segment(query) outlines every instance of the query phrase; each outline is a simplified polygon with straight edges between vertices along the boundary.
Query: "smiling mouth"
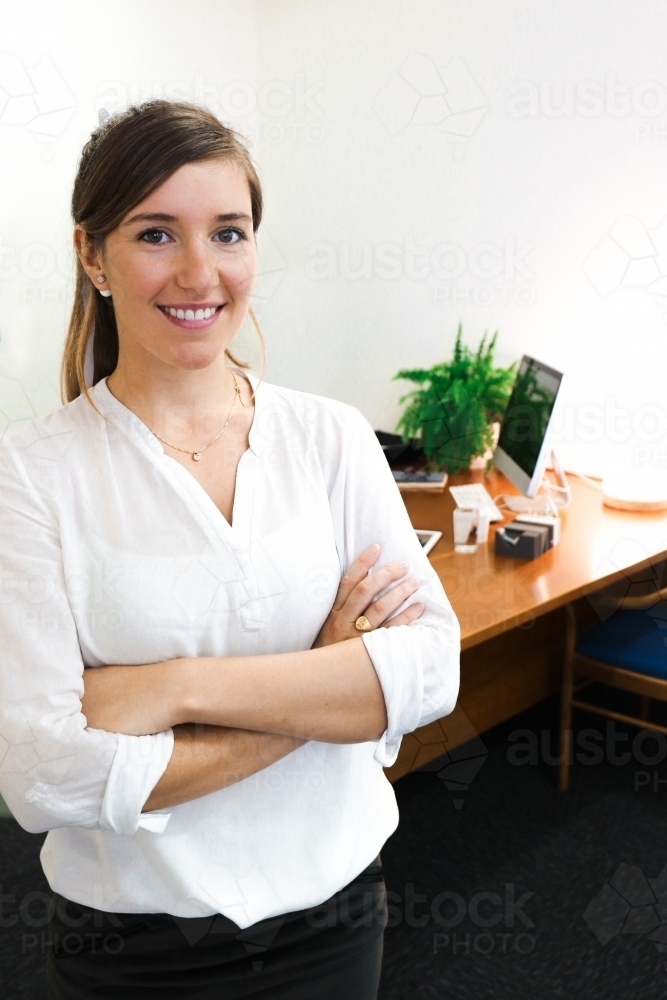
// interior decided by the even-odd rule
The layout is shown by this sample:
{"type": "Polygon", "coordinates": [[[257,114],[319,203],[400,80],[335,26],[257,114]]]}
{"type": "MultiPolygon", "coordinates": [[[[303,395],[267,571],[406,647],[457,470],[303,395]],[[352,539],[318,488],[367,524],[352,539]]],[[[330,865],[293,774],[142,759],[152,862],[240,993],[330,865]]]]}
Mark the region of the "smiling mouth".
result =
{"type": "Polygon", "coordinates": [[[218,305],[218,306],[194,309],[190,308],[185,309],[167,306],[158,305],[158,307],[165,315],[175,319],[187,321],[199,321],[211,319],[214,315],[222,310],[223,304],[218,305]]]}

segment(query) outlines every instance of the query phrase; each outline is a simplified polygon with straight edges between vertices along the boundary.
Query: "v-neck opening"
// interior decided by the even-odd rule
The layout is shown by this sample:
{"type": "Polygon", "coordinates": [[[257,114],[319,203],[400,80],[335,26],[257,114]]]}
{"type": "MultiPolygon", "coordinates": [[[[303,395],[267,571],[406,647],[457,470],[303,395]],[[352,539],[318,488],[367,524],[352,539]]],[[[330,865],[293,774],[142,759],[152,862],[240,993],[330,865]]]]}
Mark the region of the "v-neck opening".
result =
{"type": "Polygon", "coordinates": [[[172,470],[178,482],[206,517],[208,522],[219,531],[220,525],[226,540],[243,545],[249,543],[250,520],[258,454],[256,447],[257,440],[258,400],[261,396],[256,391],[261,382],[254,374],[234,366],[227,366],[233,371],[248,379],[253,393],[254,410],[252,422],[248,432],[248,447],[240,457],[236,466],[231,524],[201,484],[182,464],[167,454],[159,440],[150,429],[133,411],[114,396],[104,379],[93,388],[93,393],[105,395],[107,408],[118,411],[124,417],[119,426],[127,433],[127,424],[132,425],[134,432],[139,431],[139,439],[150,451],[157,465],[165,471],[172,470]],[[243,476],[238,475],[243,467],[243,476]]]}
{"type": "Polygon", "coordinates": [[[254,437],[253,431],[255,427],[257,418],[257,397],[255,393],[256,386],[247,372],[234,366],[227,366],[232,370],[238,373],[244,378],[247,374],[253,395],[254,412],[252,422],[248,431],[248,448],[241,454],[235,470],[234,492],[232,506],[232,521],[228,521],[226,517],[201,484],[184,466],[176,462],[190,478],[201,491],[222,519],[227,531],[235,537],[247,533],[245,529],[249,527],[249,521],[250,509],[245,510],[247,505],[251,509],[254,490],[254,470],[249,471],[240,477],[241,469],[252,466],[258,455],[252,445],[254,437]],[[248,516],[248,524],[239,525],[239,520],[243,520],[244,516],[248,516]],[[240,498],[244,492],[248,493],[244,504],[240,498]]]}
{"type": "MultiPolygon", "coordinates": [[[[240,493],[239,487],[246,479],[245,475],[241,478],[239,474],[243,464],[249,454],[256,458],[253,449],[249,446],[240,456],[235,472],[234,495],[232,506],[232,520],[230,524],[225,515],[199,481],[179,462],[171,456],[164,454],[164,458],[169,464],[169,468],[173,469],[182,480],[188,490],[197,493],[201,492],[201,499],[205,499],[222,521],[226,530],[237,536],[240,531],[240,501],[238,511],[237,509],[240,493]],[[186,481],[185,476],[189,477],[186,481]]],[[[244,464],[249,465],[250,461],[244,464]]]]}

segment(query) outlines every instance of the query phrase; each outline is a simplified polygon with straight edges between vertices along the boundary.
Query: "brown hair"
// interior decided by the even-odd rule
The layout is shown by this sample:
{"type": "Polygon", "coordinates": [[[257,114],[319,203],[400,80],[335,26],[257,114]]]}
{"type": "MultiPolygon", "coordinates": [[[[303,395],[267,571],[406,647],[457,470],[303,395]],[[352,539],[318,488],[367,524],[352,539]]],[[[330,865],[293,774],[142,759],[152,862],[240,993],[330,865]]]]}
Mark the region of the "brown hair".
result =
{"type": "MultiPolygon", "coordinates": [[[[223,124],[207,109],[184,102],[151,100],[109,118],[94,131],[82,151],[73,191],[71,209],[74,223],[82,225],[92,246],[99,251],[106,237],[119,225],[128,212],[147,197],[183,165],[197,161],[219,158],[234,162],[245,172],[250,191],[254,233],[260,224],[263,204],[261,186],[247,149],[237,134],[223,124]]],[[[94,365],[93,384],[112,373],[117,366],[119,346],[115,315],[111,300],[98,294],[77,257],[74,301],[61,366],[61,388],[63,400],[68,402],[83,394],[88,397],[84,374],[84,365],[88,343],[94,331],[93,357],[94,365]]],[[[260,341],[263,371],[265,360],[265,343],[254,313],[251,307],[249,312],[260,341]]],[[[242,368],[250,368],[251,364],[236,358],[228,348],[225,353],[232,363],[242,368]]]]}

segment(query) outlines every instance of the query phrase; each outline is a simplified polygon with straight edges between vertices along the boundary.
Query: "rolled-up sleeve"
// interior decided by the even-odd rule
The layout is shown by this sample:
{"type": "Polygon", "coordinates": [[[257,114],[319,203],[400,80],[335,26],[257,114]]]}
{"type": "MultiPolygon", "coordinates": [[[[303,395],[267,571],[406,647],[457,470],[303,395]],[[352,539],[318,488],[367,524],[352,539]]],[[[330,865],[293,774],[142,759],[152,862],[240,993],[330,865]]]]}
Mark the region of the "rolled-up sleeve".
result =
{"type": "Polygon", "coordinates": [[[409,567],[408,574],[419,580],[420,588],[393,613],[392,618],[411,604],[421,602],[424,606],[424,613],[409,625],[380,628],[361,636],[379,678],[386,705],[388,726],[378,744],[374,759],[384,766],[390,766],[397,757],[403,735],[450,713],[455,706],[459,685],[460,628],[438,576],[423,551],[379,442],[368,421],[354,407],[345,407],[346,422],[341,432],[330,499],[343,573],[366,548],[377,541],[382,550],[372,572],[395,560],[406,560],[409,567]]]}
{"type": "Polygon", "coordinates": [[[141,813],[142,807],[169,762],[173,747],[173,731],[138,738],[88,728],[81,704],[84,667],[73,613],[68,596],[56,509],[49,496],[48,483],[35,484],[27,473],[18,450],[5,439],[0,445],[0,633],[3,637],[0,658],[0,791],[19,824],[33,834],[69,825],[133,835],[139,828],[161,833],[170,817],[168,813],[141,813]]]}

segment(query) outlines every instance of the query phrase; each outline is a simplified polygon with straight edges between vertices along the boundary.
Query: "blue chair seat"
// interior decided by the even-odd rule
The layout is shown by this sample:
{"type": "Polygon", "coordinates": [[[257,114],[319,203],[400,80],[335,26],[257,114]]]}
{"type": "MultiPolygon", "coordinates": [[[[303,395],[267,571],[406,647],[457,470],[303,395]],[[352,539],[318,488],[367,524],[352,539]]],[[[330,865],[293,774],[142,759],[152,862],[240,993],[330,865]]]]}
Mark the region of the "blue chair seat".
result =
{"type": "Polygon", "coordinates": [[[585,632],[575,648],[577,654],[631,671],[667,680],[667,622],[665,605],[661,604],[647,611],[618,611],[607,620],[585,632]]]}

